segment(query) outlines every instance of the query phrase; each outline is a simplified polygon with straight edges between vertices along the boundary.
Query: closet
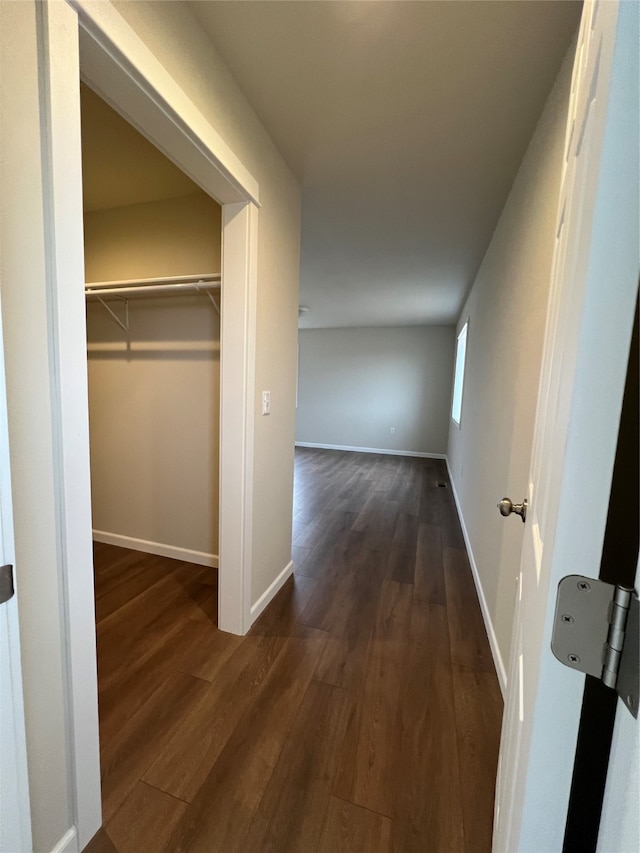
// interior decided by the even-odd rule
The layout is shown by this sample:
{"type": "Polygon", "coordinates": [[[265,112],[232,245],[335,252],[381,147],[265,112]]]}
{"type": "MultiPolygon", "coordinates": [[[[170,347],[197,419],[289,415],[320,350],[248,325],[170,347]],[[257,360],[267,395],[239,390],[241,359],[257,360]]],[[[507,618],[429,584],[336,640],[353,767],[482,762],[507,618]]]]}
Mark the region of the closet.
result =
{"type": "Polygon", "coordinates": [[[87,342],[93,526],[96,541],[207,566],[218,566],[218,495],[221,208],[92,91],[82,86],[82,116],[87,342]]]}

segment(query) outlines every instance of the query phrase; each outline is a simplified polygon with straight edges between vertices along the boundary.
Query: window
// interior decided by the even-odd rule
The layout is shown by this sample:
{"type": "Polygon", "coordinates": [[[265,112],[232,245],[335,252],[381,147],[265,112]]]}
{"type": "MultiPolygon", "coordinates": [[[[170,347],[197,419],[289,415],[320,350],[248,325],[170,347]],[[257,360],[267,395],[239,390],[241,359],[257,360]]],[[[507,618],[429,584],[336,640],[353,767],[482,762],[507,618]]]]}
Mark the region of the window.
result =
{"type": "Polygon", "coordinates": [[[466,355],[466,345],[467,339],[468,321],[465,322],[457,338],[456,351],[452,410],[451,415],[453,420],[460,425],[466,355]]]}

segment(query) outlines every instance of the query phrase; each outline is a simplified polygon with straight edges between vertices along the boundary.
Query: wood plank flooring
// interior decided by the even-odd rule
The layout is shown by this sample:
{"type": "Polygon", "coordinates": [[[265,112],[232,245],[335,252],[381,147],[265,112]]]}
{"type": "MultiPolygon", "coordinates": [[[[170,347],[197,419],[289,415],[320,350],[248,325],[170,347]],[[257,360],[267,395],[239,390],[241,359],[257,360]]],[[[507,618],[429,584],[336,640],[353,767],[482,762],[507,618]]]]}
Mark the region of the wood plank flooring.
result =
{"type": "Polygon", "coordinates": [[[483,853],[491,849],[493,800],[502,709],[501,696],[443,461],[300,448],[296,453],[293,556],[296,572],[244,639],[221,633],[216,626],[216,571],[102,544],[95,545],[96,598],[104,826],[87,848],[90,853],[418,853],[483,853]]]}

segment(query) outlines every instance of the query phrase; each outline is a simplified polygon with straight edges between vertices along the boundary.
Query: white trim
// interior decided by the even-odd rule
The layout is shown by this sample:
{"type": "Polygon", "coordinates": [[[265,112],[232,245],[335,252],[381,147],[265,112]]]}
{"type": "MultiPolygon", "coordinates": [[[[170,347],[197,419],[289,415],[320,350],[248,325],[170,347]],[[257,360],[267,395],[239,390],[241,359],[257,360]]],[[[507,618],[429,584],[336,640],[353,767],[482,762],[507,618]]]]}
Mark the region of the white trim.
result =
{"type": "Polygon", "coordinates": [[[220,630],[243,636],[250,629],[250,619],[253,518],[255,345],[257,301],[257,257],[258,211],[254,204],[225,204],[222,209],[223,238],[222,253],[222,277],[227,285],[222,288],[221,300],[220,383],[221,406],[220,449],[219,545],[222,569],[219,574],[218,589],[219,610],[218,623],[220,630]],[[231,280],[235,287],[227,286],[231,280]]]}
{"type": "Polygon", "coordinates": [[[250,612],[251,624],[255,621],[271,602],[291,575],[293,574],[294,566],[293,561],[290,561],[267,589],[252,606],[250,612]]]}
{"type": "Polygon", "coordinates": [[[50,853],[79,853],[79,846],[77,833],[75,825],[67,831],[51,850],[50,853]]]}
{"type": "Polygon", "coordinates": [[[259,184],[191,100],[111,3],[88,0],[68,0],[77,13],[80,25],[80,46],[82,78],[201,187],[222,203],[251,201],[259,206],[259,184]],[[194,139],[198,147],[200,158],[189,156],[194,139]],[[147,104],[139,102],[141,91],[147,104]],[[183,160],[186,154],[187,166],[183,160]]]}
{"type": "Polygon", "coordinates": [[[451,420],[460,428],[461,423],[464,391],[464,382],[466,371],[467,355],[467,344],[469,321],[468,316],[461,327],[456,339],[456,346],[454,366],[453,389],[450,411],[451,420]],[[461,339],[463,343],[463,348],[461,351],[461,339]],[[461,372],[459,373],[460,361],[461,363],[461,372]],[[459,401],[455,400],[459,394],[459,401]]]}
{"type": "Polygon", "coordinates": [[[127,536],[94,529],[93,534],[93,541],[118,546],[155,555],[167,557],[207,567],[218,568],[219,564],[219,559],[218,555],[152,541],[127,536]]]}
{"type": "Polygon", "coordinates": [[[42,68],[40,96],[46,118],[41,131],[43,165],[42,176],[45,222],[45,250],[53,440],[53,456],[56,510],[57,562],[61,582],[66,660],[69,781],[76,848],[84,847],[102,823],[100,780],[94,581],[92,572],[91,509],[85,307],[77,288],[84,278],[82,235],[82,188],[79,90],[68,85],[70,76],[77,81],[79,62],[76,14],[66,3],[37,3],[42,68]]]}
{"type": "Polygon", "coordinates": [[[365,447],[336,445],[320,443],[301,442],[295,441],[295,447],[312,448],[334,450],[352,452],[360,452],[385,455],[389,455],[422,458],[446,459],[446,454],[423,452],[404,450],[365,447]]]}
{"type": "Polygon", "coordinates": [[[459,518],[467,551],[477,593],[490,646],[503,699],[506,697],[507,683],[506,669],[500,651],[496,635],[473,552],[470,538],[465,523],[460,502],[457,493],[448,458],[446,462],[453,495],[459,518]]]}

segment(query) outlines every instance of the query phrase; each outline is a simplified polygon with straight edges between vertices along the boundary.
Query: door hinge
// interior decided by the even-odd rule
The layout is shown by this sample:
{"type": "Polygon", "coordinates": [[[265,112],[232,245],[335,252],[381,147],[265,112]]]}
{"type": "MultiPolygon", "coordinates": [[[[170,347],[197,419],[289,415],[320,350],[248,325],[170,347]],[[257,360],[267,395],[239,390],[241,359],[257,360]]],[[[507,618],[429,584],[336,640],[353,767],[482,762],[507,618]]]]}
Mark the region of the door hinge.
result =
{"type": "Polygon", "coordinates": [[[552,651],[559,661],[572,668],[600,679],[609,687],[615,690],[634,717],[638,717],[639,687],[639,624],[640,608],[638,597],[633,590],[599,580],[571,574],[559,582],[551,645],[552,651]]]}
{"type": "Polygon", "coordinates": [[[13,566],[10,564],[0,566],[0,604],[2,604],[9,600],[14,594],[13,571],[13,566]]]}

